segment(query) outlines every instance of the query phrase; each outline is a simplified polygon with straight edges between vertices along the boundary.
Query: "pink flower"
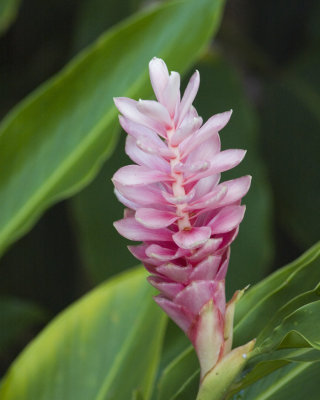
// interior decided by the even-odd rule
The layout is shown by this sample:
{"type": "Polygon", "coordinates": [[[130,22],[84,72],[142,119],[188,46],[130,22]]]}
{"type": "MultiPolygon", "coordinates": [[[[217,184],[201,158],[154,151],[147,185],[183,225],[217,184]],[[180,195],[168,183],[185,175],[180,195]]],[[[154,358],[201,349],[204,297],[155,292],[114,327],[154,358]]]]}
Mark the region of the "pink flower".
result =
{"type": "Polygon", "coordinates": [[[251,176],[246,176],[220,183],[220,174],[238,165],[246,154],[244,150],[221,150],[219,132],[229,122],[232,111],[214,115],[204,124],[192,104],[198,90],[200,79],[198,70],[193,74],[181,99],[180,94],[180,76],[176,71],[169,74],[164,60],[153,58],[149,65],[151,81],[157,100],[134,100],[127,98],[114,98],[115,103],[121,114],[119,123],[127,133],[126,152],[135,164],[120,168],[113,177],[117,197],[127,208],[123,219],[113,223],[119,233],[128,239],[142,242],[142,244],[128,247],[134,256],[141,260],[151,275],[147,280],[161,292],[155,299],[158,304],[186,333],[196,349],[200,361],[202,377],[215,366],[231,348],[234,305],[239,293],[226,306],[225,295],[225,280],[230,254],[230,245],[237,235],[245,210],[240,201],[250,188],[251,176]]]}

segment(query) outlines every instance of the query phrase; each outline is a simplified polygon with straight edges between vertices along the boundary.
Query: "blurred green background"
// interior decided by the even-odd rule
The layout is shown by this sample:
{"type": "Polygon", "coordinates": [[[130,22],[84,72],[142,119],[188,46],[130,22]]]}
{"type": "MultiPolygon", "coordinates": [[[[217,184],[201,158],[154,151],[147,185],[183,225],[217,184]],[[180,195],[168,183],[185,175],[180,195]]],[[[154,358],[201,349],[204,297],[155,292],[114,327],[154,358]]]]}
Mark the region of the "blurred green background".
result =
{"type": "MultiPolygon", "coordinates": [[[[196,68],[200,71],[202,83],[196,103],[199,114],[206,118],[213,114],[233,108],[232,122],[220,133],[223,147],[247,148],[246,160],[231,175],[252,174],[253,187],[244,202],[247,206],[247,215],[233,248],[228,283],[228,293],[256,282],[267,274],[295,258],[320,238],[320,170],[319,166],[320,132],[320,3],[316,1],[287,0],[277,1],[232,0],[227,2],[219,33],[210,47],[188,73],[196,68]]],[[[125,248],[126,243],[114,230],[111,222],[122,217],[122,205],[118,204],[113,194],[110,179],[115,171],[128,161],[124,153],[125,134],[121,133],[115,152],[103,165],[98,174],[88,186],[72,197],[49,208],[29,232],[9,247],[0,261],[0,371],[1,377],[21,349],[60,311],[103,280],[137,263],[125,248]]],[[[101,33],[137,11],[153,5],[154,1],[124,0],[120,2],[113,0],[0,0],[0,114],[1,118],[22,99],[57,72],[82,49],[96,40],[101,33]]],[[[117,94],[105,93],[109,98],[117,94]]]]}

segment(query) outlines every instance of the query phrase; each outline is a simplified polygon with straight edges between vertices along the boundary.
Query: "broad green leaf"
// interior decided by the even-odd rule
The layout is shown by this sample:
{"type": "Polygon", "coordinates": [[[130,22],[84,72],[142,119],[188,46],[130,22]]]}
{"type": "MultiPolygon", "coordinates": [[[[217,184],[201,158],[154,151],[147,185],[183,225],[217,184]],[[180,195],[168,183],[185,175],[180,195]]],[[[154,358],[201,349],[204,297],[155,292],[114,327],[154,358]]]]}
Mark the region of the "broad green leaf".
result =
{"type": "Polygon", "coordinates": [[[234,400],[289,400],[287,399],[296,400],[318,400],[319,396],[320,384],[319,378],[320,370],[320,362],[303,362],[299,363],[294,363],[278,370],[246,389],[242,390],[231,399],[234,400]]]}
{"type": "Polygon", "coordinates": [[[264,340],[269,337],[272,333],[277,324],[281,323],[283,319],[301,307],[308,304],[320,299],[320,282],[313,290],[303,293],[289,301],[289,302],[280,308],[266,325],[264,329],[260,332],[257,338],[257,347],[264,340]]]}
{"type": "Polygon", "coordinates": [[[236,308],[235,319],[235,345],[238,346],[257,336],[267,323],[280,308],[297,296],[305,292],[313,289],[315,285],[320,281],[320,243],[318,243],[294,262],[283,268],[277,271],[249,290],[239,302],[236,308]]]}
{"type": "Polygon", "coordinates": [[[115,126],[117,119],[117,113],[112,100],[113,96],[141,97],[150,92],[150,87],[146,87],[148,62],[155,55],[165,58],[170,69],[185,70],[200,54],[219,22],[223,4],[222,0],[185,0],[166,4],[141,13],[111,30],[103,36],[93,45],[73,60],[62,72],[45,84],[13,110],[2,123],[0,129],[0,199],[2,207],[0,218],[0,251],[4,251],[7,246],[29,229],[46,207],[59,200],[73,194],[91,180],[115,145],[115,126]]]}
{"type": "Polygon", "coordinates": [[[196,101],[198,113],[206,119],[216,113],[233,109],[233,113],[228,124],[220,133],[222,146],[224,149],[231,148],[237,148],[248,149],[245,159],[236,169],[222,175],[222,180],[232,179],[244,175],[252,175],[252,184],[249,192],[242,202],[247,205],[245,217],[241,224],[239,234],[232,246],[232,253],[227,280],[227,291],[230,297],[236,289],[241,289],[249,284],[253,284],[266,275],[272,259],[273,249],[273,240],[271,234],[272,212],[272,201],[264,164],[258,150],[257,136],[258,132],[257,118],[246,97],[242,83],[235,69],[218,55],[210,54],[199,66],[201,81],[200,89],[196,101]]]}
{"type": "Polygon", "coordinates": [[[18,399],[23,400],[59,400],[66,399],[87,400],[130,399],[136,390],[147,400],[150,396],[159,359],[166,319],[164,314],[152,300],[153,289],[146,283],[144,270],[138,268],[118,276],[99,287],[78,301],[54,320],[25,350],[11,366],[0,390],[0,400],[18,399]]]}
{"type": "MultiPolygon", "coordinates": [[[[169,318],[167,326],[163,345],[163,349],[159,366],[158,375],[162,374],[164,369],[166,369],[171,362],[175,360],[177,356],[178,356],[188,348],[190,348],[190,342],[188,338],[182,330],[169,318]]],[[[196,360],[196,357],[193,359],[196,360]]],[[[195,364],[198,365],[198,362],[195,364]]]]}
{"type": "Polygon", "coordinates": [[[236,380],[228,395],[228,399],[232,398],[233,395],[241,393],[241,391],[249,386],[254,384],[259,381],[259,385],[264,385],[263,380],[269,380],[269,375],[278,369],[283,368],[293,363],[299,362],[304,364],[316,361],[320,361],[320,352],[315,350],[296,350],[288,349],[286,350],[279,350],[268,356],[265,356],[263,360],[257,363],[251,369],[249,364],[243,373],[241,379],[236,380]]]}
{"type": "Polygon", "coordinates": [[[286,366],[294,362],[307,362],[320,361],[320,352],[312,349],[282,349],[260,357],[259,362],[255,361],[254,365],[249,361],[245,369],[239,378],[234,383],[229,393],[228,399],[237,393],[277,370],[286,366]]]}
{"type": "Polygon", "coordinates": [[[74,25],[73,44],[74,51],[79,51],[98,37],[105,30],[129,15],[135,11],[135,0],[121,0],[121,7],[117,0],[82,0],[79,4],[77,8],[74,25]]]}
{"type": "Polygon", "coordinates": [[[256,351],[258,353],[269,352],[275,348],[282,347],[308,347],[310,346],[320,351],[320,300],[319,300],[303,306],[284,318],[281,323],[272,331],[271,335],[266,338],[261,344],[257,346],[256,351]],[[290,333],[294,333],[293,337],[290,333]]]}
{"type": "MultiPolygon", "coordinates": [[[[314,302],[319,297],[319,285],[312,289],[320,276],[319,260],[320,252],[320,243],[304,254],[297,260],[276,272],[251,288],[238,303],[236,309],[236,316],[239,305],[242,318],[236,327],[234,335],[234,348],[257,336],[263,328],[260,343],[269,335],[275,327],[279,326],[284,317],[288,316],[289,320],[282,329],[282,336],[275,346],[280,344],[296,321],[292,315],[299,317],[299,322],[303,322],[300,338],[304,334],[314,341],[320,340],[317,335],[320,330],[313,332],[309,332],[310,326],[307,316],[304,310],[295,315],[295,312],[309,302],[314,302]]],[[[182,387],[186,378],[182,372],[182,363],[187,371],[191,382],[199,367],[193,359],[187,363],[184,359],[188,360],[187,355],[192,354],[192,346],[186,352],[179,355],[168,365],[167,370],[162,376],[160,383],[160,390],[167,386],[172,388],[172,396],[179,392],[185,393],[182,387]],[[171,383],[170,376],[175,376],[171,383]]],[[[238,385],[248,385],[275,370],[289,363],[297,360],[297,355],[280,353],[279,350],[271,353],[269,357],[255,358],[249,361],[247,372],[253,368],[252,374],[247,379],[238,385]]],[[[313,354],[308,357],[308,353],[299,353],[300,361],[318,360],[318,355],[313,354]]],[[[305,341],[298,343],[296,337],[291,337],[291,345],[306,345],[305,341]]],[[[286,339],[289,346],[290,335],[286,339]]],[[[196,381],[192,387],[196,388],[196,381]]]]}
{"type": "Polygon", "coordinates": [[[0,3],[0,35],[2,35],[9,27],[14,21],[18,12],[19,7],[21,2],[21,0],[1,0],[0,3]]]}
{"type": "Polygon", "coordinates": [[[120,236],[113,226],[113,222],[123,217],[123,206],[116,198],[113,192],[114,188],[111,179],[115,171],[122,165],[131,163],[124,151],[125,135],[123,132],[116,150],[89,186],[69,201],[69,206],[73,221],[74,232],[77,239],[78,250],[84,267],[90,280],[94,283],[98,283],[123,269],[135,265],[137,261],[125,246],[130,242],[120,236]]]}
{"type": "Polygon", "coordinates": [[[29,332],[35,326],[44,323],[46,320],[46,312],[37,305],[32,302],[12,297],[1,297],[0,300],[0,353],[3,354],[9,347],[17,342],[22,335],[29,332]]]}
{"type": "Polygon", "coordinates": [[[283,227],[291,238],[303,249],[312,245],[320,236],[319,211],[320,187],[318,183],[320,179],[319,159],[320,137],[319,133],[320,125],[319,109],[320,105],[320,81],[318,73],[320,66],[319,46],[315,46],[314,50],[306,54],[281,75],[281,79],[266,82],[266,92],[261,120],[263,139],[263,146],[268,164],[273,186],[279,219],[283,227]]]}
{"type": "Polygon", "coordinates": [[[157,400],[171,400],[176,399],[178,395],[185,391],[185,387],[189,386],[188,382],[194,380],[194,375],[197,376],[197,387],[199,384],[199,377],[200,373],[199,364],[197,357],[193,348],[189,347],[185,350],[168,365],[164,370],[158,384],[158,395],[157,400]]]}

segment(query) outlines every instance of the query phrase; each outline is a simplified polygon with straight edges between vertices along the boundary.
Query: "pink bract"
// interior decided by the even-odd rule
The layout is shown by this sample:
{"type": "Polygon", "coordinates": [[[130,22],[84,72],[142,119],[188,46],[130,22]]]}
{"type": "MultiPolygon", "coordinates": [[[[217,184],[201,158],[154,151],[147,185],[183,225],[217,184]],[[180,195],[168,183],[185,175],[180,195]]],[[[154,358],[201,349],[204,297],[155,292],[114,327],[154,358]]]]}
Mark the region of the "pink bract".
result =
{"type": "Polygon", "coordinates": [[[127,98],[114,98],[115,103],[121,114],[119,123],[127,133],[126,152],[135,164],[123,167],[114,174],[113,181],[117,198],[127,207],[124,219],[113,223],[119,233],[128,239],[143,242],[137,246],[131,246],[130,250],[145,266],[151,274],[148,281],[161,292],[155,299],[158,304],[186,333],[197,351],[203,376],[231,349],[233,312],[236,295],[227,305],[225,299],[225,281],[230,253],[230,245],[237,235],[245,210],[240,201],[250,188],[251,176],[246,176],[220,183],[220,174],[238,165],[245,155],[245,150],[221,150],[219,132],[229,122],[231,111],[215,115],[204,124],[192,104],[199,88],[200,78],[198,70],[193,74],[181,99],[180,93],[180,76],[176,71],[170,74],[163,60],[154,57],[149,64],[151,82],[157,100],[134,100],[127,98]]]}

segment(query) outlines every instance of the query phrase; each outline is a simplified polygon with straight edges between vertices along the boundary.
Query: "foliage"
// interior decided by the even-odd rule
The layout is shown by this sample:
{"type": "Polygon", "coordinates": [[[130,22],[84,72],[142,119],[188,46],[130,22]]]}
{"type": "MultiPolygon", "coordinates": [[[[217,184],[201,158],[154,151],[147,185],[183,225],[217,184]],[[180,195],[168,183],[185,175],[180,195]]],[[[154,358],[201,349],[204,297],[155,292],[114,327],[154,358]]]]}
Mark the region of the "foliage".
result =
{"type": "Polygon", "coordinates": [[[225,5],[223,0],[140,1],[88,0],[77,1],[3,0],[0,4],[0,80],[2,91],[0,104],[0,198],[1,202],[0,225],[0,314],[1,328],[0,341],[1,399],[78,399],[195,400],[199,382],[198,360],[185,337],[152,302],[153,291],[145,282],[145,272],[140,268],[131,269],[135,262],[112,227],[113,220],[121,218],[122,208],[113,196],[110,178],[119,167],[127,162],[124,153],[124,136],[120,131],[112,97],[123,96],[147,98],[151,92],[147,71],[148,61],[154,56],[164,58],[170,69],[188,74],[191,66],[199,69],[202,81],[196,106],[203,118],[233,108],[231,123],[221,133],[222,147],[248,149],[244,163],[233,173],[237,176],[250,173],[253,177],[252,187],[245,200],[247,214],[233,247],[227,285],[229,298],[235,290],[251,285],[236,307],[234,345],[241,346],[256,337],[256,344],[243,370],[229,389],[227,400],[305,399],[306,390],[310,399],[318,399],[320,362],[320,243],[311,247],[319,238],[319,170],[318,166],[319,130],[319,5],[314,1],[303,4],[273,0],[262,4],[241,0],[237,4],[227,3],[219,35],[215,38],[225,5]],[[62,313],[50,320],[51,316],[65,308],[62,313]]]}

